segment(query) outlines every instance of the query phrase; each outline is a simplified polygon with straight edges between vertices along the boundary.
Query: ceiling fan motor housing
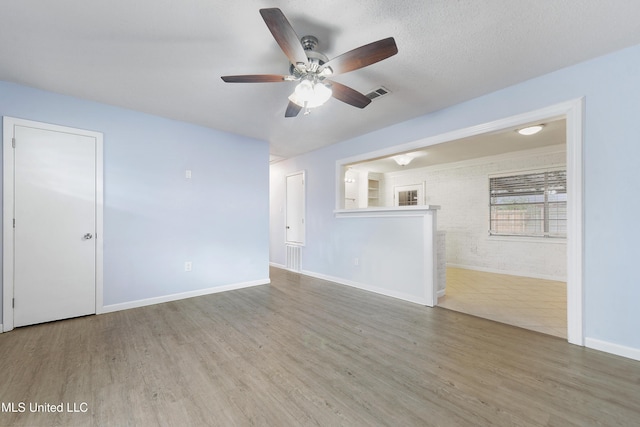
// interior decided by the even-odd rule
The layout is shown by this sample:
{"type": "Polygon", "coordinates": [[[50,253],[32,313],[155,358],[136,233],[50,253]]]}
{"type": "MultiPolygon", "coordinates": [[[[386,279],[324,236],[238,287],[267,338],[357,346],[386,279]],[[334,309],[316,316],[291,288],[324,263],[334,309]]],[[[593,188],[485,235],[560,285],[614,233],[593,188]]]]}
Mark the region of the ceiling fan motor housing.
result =
{"type": "Polygon", "coordinates": [[[301,37],[301,43],[304,49],[306,55],[309,61],[309,67],[303,71],[292,64],[290,66],[290,74],[294,76],[298,79],[309,73],[317,73],[319,67],[328,62],[327,56],[320,52],[315,50],[318,44],[318,40],[315,36],[309,35],[301,37]]]}

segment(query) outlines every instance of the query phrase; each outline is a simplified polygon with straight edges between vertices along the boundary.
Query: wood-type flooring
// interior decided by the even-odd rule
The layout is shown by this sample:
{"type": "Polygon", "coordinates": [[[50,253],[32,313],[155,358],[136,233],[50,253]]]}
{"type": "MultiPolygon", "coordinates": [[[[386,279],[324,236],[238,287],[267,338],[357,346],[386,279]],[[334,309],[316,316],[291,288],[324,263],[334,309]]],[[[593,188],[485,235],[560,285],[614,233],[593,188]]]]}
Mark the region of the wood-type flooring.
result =
{"type": "Polygon", "coordinates": [[[271,268],[271,284],[117,312],[19,328],[0,335],[0,426],[50,426],[54,425],[137,426],[308,426],[640,426],[640,362],[566,343],[563,339],[444,309],[430,308],[278,269],[271,268]]]}

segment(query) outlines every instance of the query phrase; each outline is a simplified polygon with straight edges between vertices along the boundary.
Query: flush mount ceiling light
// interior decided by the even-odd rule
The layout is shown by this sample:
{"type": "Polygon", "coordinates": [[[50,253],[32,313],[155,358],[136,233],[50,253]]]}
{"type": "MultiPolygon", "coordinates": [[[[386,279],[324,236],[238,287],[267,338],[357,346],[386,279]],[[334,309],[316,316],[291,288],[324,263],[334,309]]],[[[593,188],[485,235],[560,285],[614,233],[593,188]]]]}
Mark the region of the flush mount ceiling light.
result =
{"type": "Polygon", "coordinates": [[[533,135],[541,131],[544,126],[545,125],[533,125],[535,126],[531,126],[520,129],[517,132],[522,135],[528,136],[533,135]]]}
{"type": "Polygon", "coordinates": [[[406,154],[400,154],[402,155],[397,155],[392,157],[399,166],[405,166],[409,164],[413,159],[414,158],[406,154]]]}

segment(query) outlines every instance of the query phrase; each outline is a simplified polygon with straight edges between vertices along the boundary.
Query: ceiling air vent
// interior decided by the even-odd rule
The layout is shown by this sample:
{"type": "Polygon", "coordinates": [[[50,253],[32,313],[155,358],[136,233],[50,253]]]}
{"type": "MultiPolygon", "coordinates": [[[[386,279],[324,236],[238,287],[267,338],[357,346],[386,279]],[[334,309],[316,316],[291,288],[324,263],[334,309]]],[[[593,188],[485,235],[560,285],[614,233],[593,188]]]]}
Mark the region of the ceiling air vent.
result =
{"type": "Polygon", "coordinates": [[[380,86],[380,87],[366,94],[366,95],[369,99],[374,100],[390,93],[390,91],[386,88],[382,86],[380,86]]]}

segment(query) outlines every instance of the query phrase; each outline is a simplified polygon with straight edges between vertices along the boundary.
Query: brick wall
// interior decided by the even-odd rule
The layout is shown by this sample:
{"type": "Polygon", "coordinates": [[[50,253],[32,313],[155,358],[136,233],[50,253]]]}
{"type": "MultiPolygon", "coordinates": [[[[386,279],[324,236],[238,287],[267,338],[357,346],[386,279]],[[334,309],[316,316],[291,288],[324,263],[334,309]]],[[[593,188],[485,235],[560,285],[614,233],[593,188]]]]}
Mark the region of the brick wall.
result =
{"type": "Polygon", "coordinates": [[[562,145],[544,149],[498,156],[450,164],[390,173],[385,174],[381,184],[381,194],[386,205],[393,205],[394,186],[425,183],[425,204],[441,205],[438,215],[438,229],[446,232],[446,252],[447,264],[480,270],[560,280],[566,280],[566,240],[555,239],[489,236],[489,175],[538,169],[566,164],[566,148],[562,145]]]}

